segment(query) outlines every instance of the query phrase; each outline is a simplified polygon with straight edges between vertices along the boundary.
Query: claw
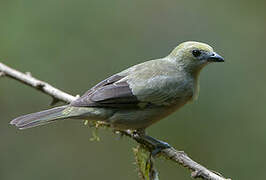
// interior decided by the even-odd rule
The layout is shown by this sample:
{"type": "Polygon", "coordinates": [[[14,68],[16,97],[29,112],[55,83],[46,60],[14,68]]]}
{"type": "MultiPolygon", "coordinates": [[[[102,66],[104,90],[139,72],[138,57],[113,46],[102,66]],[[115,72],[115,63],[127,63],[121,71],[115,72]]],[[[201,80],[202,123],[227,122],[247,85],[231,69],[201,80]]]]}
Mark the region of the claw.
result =
{"type": "Polygon", "coordinates": [[[152,157],[156,157],[156,155],[157,155],[163,150],[171,147],[168,143],[155,139],[153,139],[157,141],[157,143],[156,141],[157,145],[155,145],[155,149],[151,151],[151,155],[152,157]]]}
{"type": "MultiPolygon", "coordinates": [[[[151,155],[151,157],[155,157],[157,155],[163,150],[169,148],[171,148],[171,146],[167,143],[163,141],[159,140],[147,135],[146,134],[144,130],[136,130],[138,131],[133,131],[133,133],[134,138],[137,139],[141,139],[141,141],[142,143],[144,139],[145,144],[149,147],[151,155]]],[[[128,130],[130,134],[131,133],[132,133],[130,130],[128,130]]],[[[138,140],[136,141],[140,142],[138,140]]]]}

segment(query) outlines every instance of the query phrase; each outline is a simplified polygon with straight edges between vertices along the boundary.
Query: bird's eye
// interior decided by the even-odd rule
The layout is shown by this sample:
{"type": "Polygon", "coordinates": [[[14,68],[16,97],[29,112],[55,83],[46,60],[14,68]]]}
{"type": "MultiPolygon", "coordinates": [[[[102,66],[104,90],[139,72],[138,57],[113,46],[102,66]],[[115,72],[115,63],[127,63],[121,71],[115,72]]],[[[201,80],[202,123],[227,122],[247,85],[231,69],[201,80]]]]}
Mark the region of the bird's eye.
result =
{"type": "Polygon", "coordinates": [[[192,53],[194,57],[197,57],[201,55],[201,54],[200,50],[193,50],[192,53]]]}

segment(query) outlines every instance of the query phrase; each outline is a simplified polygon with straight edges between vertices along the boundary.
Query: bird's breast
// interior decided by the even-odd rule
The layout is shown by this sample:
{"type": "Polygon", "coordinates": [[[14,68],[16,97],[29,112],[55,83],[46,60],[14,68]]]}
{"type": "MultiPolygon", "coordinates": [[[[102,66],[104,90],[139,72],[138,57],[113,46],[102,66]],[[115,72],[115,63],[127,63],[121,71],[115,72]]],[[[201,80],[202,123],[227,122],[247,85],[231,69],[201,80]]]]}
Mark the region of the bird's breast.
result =
{"type": "Polygon", "coordinates": [[[193,80],[189,79],[185,80],[183,78],[183,81],[180,81],[176,83],[174,88],[173,89],[169,98],[166,102],[167,103],[169,103],[169,105],[177,106],[178,107],[183,105],[192,99],[194,95],[195,90],[194,85],[194,84],[193,80]]]}

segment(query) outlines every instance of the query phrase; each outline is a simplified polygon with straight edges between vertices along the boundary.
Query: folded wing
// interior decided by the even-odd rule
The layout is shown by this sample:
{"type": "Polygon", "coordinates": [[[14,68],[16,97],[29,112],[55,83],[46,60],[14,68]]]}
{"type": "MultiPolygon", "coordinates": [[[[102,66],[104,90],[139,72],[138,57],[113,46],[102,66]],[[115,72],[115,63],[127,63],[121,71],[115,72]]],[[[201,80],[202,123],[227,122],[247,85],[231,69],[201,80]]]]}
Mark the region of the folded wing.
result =
{"type": "Polygon", "coordinates": [[[135,95],[133,95],[132,91],[129,86],[129,84],[125,81],[119,82],[117,81],[121,80],[124,76],[114,75],[101,82],[92,88],[83,95],[83,96],[71,103],[72,106],[85,107],[110,107],[117,108],[115,107],[124,108],[129,108],[138,107],[138,103],[140,103],[140,102],[135,95]]]}

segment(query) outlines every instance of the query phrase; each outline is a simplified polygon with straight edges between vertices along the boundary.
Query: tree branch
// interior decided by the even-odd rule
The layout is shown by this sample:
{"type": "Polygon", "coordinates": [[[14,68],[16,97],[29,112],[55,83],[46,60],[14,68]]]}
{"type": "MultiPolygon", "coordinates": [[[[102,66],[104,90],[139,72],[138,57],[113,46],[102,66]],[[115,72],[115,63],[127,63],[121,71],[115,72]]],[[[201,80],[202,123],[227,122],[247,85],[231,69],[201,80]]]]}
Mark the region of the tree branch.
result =
{"type": "MultiPolygon", "coordinates": [[[[71,102],[77,98],[58,89],[45,82],[39,80],[33,77],[32,77],[30,73],[23,73],[11,68],[7,66],[0,62],[0,76],[5,77],[3,76],[9,77],[30,86],[52,97],[53,98],[53,102],[62,101],[67,103],[71,102]]],[[[201,178],[207,180],[231,180],[225,178],[218,173],[215,173],[194,161],[187,155],[183,151],[179,151],[172,147],[162,150],[161,155],[168,159],[178,163],[192,171],[191,177],[196,178],[201,178]]],[[[149,141],[142,138],[137,134],[131,131],[127,131],[122,133],[133,139],[142,145],[146,147],[153,148],[149,141]]]]}
{"type": "Polygon", "coordinates": [[[2,77],[6,76],[19,81],[36,89],[52,97],[53,98],[53,102],[55,102],[59,100],[64,102],[68,102],[68,103],[76,99],[77,98],[58,89],[45,82],[39,80],[31,76],[31,75],[29,72],[25,73],[23,73],[9,67],[2,63],[0,63],[0,78],[2,75],[2,77]]]}

